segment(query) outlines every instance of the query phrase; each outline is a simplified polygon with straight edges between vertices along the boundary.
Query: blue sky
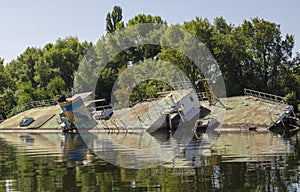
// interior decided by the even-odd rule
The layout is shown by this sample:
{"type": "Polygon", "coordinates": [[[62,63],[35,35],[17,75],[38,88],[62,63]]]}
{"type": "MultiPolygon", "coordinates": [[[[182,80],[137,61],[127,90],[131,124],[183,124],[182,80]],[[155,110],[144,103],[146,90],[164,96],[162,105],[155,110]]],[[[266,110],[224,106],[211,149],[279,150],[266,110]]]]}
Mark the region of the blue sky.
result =
{"type": "Polygon", "coordinates": [[[85,0],[50,0],[46,1],[38,0],[1,0],[0,5],[1,9],[0,14],[0,22],[1,26],[0,35],[0,57],[5,59],[6,63],[20,55],[28,46],[43,47],[46,43],[53,42],[59,38],[64,38],[68,36],[77,36],[82,41],[86,40],[96,42],[99,37],[105,34],[105,18],[107,13],[111,11],[114,5],[118,5],[122,7],[123,11],[123,20],[126,21],[140,13],[155,15],[159,15],[170,24],[181,23],[192,20],[197,16],[207,18],[211,21],[216,17],[223,16],[227,22],[237,25],[241,24],[243,20],[258,17],[280,24],[283,36],[287,33],[295,35],[296,44],[293,52],[300,52],[300,27],[299,23],[300,13],[299,9],[300,5],[300,1],[294,0],[279,1],[271,0],[255,0],[249,1],[228,0],[224,1],[218,0],[211,0],[207,1],[199,0],[174,1],[168,0],[85,0]]]}

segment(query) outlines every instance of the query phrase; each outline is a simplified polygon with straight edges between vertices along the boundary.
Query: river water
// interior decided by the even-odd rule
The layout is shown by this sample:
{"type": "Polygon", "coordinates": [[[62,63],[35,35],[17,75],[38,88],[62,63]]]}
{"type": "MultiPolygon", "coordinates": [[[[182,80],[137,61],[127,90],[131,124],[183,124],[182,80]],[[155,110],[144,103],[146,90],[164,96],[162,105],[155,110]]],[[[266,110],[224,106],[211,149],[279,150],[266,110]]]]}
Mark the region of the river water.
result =
{"type": "Polygon", "coordinates": [[[204,133],[199,133],[192,138],[188,145],[180,147],[180,142],[176,141],[169,132],[153,134],[106,134],[100,135],[91,134],[88,141],[79,134],[69,134],[65,135],[59,134],[0,134],[0,191],[73,191],[84,191],[88,192],[95,191],[183,191],[294,191],[300,191],[300,159],[299,134],[289,136],[276,134],[269,132],[262,133],[250,132],[222,133],[215,139],[204,133]],[[151,150],[147,150],[147,146],[152,145],[162,146],[166,150],[166,154],[156,153],[151,150]],[[168,156],[171,150],[176,155],[168,160],[159,158],[168,156]]]}

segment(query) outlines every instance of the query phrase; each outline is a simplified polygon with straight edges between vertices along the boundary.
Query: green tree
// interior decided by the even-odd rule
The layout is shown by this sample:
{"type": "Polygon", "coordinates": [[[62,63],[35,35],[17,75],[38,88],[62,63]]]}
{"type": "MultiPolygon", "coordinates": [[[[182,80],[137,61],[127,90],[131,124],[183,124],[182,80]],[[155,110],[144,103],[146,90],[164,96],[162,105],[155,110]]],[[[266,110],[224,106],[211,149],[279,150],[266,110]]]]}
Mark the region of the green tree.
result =
{"type": "Polygon", "coordinates": [[[154,16],[142,14],[138,14],[128,21],[127,26],[137,25],[138,24],[153,23],[165,25],[167,25],[167,22],[163,20],[160,16],[154,16]]]}
{"type": "MultiPolygon", "coordinates": [[[[95,47],[96,59],[96,65],[97,66],[93,67],[93,61],[84,63],[85,67],[81,70],[88,70],[89,67],[98,69],[98,71],[101,71],[101,74],[97,74],[93,73],[92,77],[97,76],[99,77],[96,88],[96,97],[105,98],[109,101],[111,100],[110,96],[111,94],[112,88],[119,75],[130,65],[134,65],[146,59],[152,59],[156,57],[160,51],[160,46],[144,44],[138,45],[134,42],[140,42],[142,38],[153,35],[155,28],[150,28],[145,25],[142,26],[137,24],[150,23],[148,22],[155,23],[159,25],[164,23],[160,17],[156,16],[144,15],[140,14],[129,20],[126,26],[126,30],[122,31],[117,31],[112,36],[109,32],[106,36],[101,37],[95,47]],[[120,51],[120,47],[124,47],[125,49],[120,51]]],[[[84,75],[88,77],[81,76],[77,78],[81,79],[83,85],[89,84],[88,73],[84,75]]],[[[110,16],[114,14],[108,14],[110,16]]]]}
{"type": "Polygon", "coordinates": [[[17,104],[17,102],[15,98],[15,94],[13,90],[9,88],[6,88],[4,91],[4,93],[0,95],[0,98],[3,103],[3,111],[1,112],[5,112],[10,110],[14,108],[17,104]]]}
{"type": "Polygon", "coordinates": [[[52,97],[50,98],[55,98],[57,96],[61,94],[66,94],[65,91],[67,90],[64,80],[59,76],[56,77],[52,79],[51,80],[47,85],[47,88],[46,88],[48,96],[52,97]]]}
{"type": "MultiPolygon", "coordinates": [[[[206,50],[205,46],[202,42],[198,42],[194,43],[194,38],[189,32],[185,32],[185,28],[182,29],[180,25],[174,25],[176,26],[171,26],[165,30],[165,33],[161,37],[161,43],[165,45],[170,45],[168,46],[164,46],[161,51],[158,55],[158,58],[162,60],[172,64],[176,66],[187,76],[194,86],[199,88],[203,73],[199,69],[200,66],[206,69],[209,67],[204,57],[206,50]],[[200,53],[193,59],[196,59],[198,63],[194,63],[188,56],[188,54],[192,54],[195,53],[200,53]],[[171,47],[171,46],[176,47],[176,49],[171,47]],[[180,50],[185,52],[178,51],[180,50]]],[[[179,78],[177,81],[181,81],[179,78]]]]}
{"type": "Polygon", "coordinates": [[[92,45],[91,43],[86,42],[80,43],[78,38],[73,37],[69,37],[65,39],[58,39],[54,45],[50,44],[46,45],[43,50],[43,55],[35,65],[35,79],[38,84],[38,88],[42,91],[39,92],[45,92],[45,89],[50,81],[55,78],[59,76],[63,80],[65,85],[64,87],[66,92],[70,91],[73,86],[74,77],[74,73],[77,69],[83,57],[92,45]]]}
{"type": "Polygon", "coordinates": [[[28,82],[35,88],[37,85],[36,80],[35,82],[34,75],[35,71],[34,67],[38,61],[42,54],[42,52],[39,48],[28,47],[23,53],[18,56],[16,60],[14,60],[8,64],[8,67],[6,71],[8,74],[9,78],[10,78],[17,84],[24,82],[28,82]]]}
{"type": "Polygon", "coordinates": [[[279,25],[260,19],[256,18],[252,20],[253,29],[254,31],[252,43],[253,48],[252,55],[255,59],[254,63],[256,67],[255,71],[261,82],[259,89],[275,90],[278,86],[277,82],[281,75],[280,71],[289,58],[290,60],[292,53],[292,48],[294,44],[294,40],[292,36],[287,35],[286,39],[282,39],[280,30],[279,25]]]}
{"type": "Polygon", "coordinates": [[[242,89],[245,87],[271,93],[278,94],[283,96],[285,94],[283,90],[284,88],[280,79],[290,73],[290,61],[292,58],[292,50],[294,43],[293,36],[287,34],[284,40],[281,35],[280,27],[276,24],[262,19],[255,18],[250,21],[246,21],[240,26],[234,27],[225,23],[224,20],[216,18],[215,23],[215,30],[216,34],[213,37],[214,46],[213,49],[213,53],[219,64],[223,74],[226,84],[228,95],[238,95],[242,94],[242,89]],[[239,82],[235,80],[239,78],[239,82]]]}
{"type": "Polygon", "coordinates": [[[248,62],[248,58],[246,52],[246,47],[247,37],[243,36],[241,32],[240,27],[234,28],[231,24],[227,24],[223,18],[216,18],[214,22],[214,35],[212,39],[214,45],[213,49],[213,53],[219,64],[226,86],[228,96],[239,95],[243,93],[243,89],[247,80],[244,76],[242,69],[243,65],[243,59],[248,62]],[[235,80],[239,79],[239,81],[235,80]]]}
{"type": "Polygon", "coordinates": [[[4,67],[4,59],[0,58],[0,94],[3,93],[3,92],[7,85],[7,78],[5,74],[4,67]]]}
{"type": "MultiPolygon", "coordinates": [[[[165,27],[167,26],[167,22],[163,20],[160,16],[154,16],[142,14],[138,14],[131,19],[127,22],[127,28],[126,30],[128,35],[131,34],[136,34],[131,38],[133,38],[138,42],[142,42],[141,38],[146,39],[149,37],[149,39],[154,39],[156,35],[161,36],[157,32],[161,31],[156,29],[158,28],[165,27]]],[[[133,64],[146,59],[152,59],[156,58],[161,50],[161,46],[159,45],[147,44],[143,44],[141,43],[140,45],[133,47],[131,47],[128,51],[129,57],[130,62],[133,64]]]]}
{"type": "Polygon", "coordinates": [[[122,21],[122,8],[119,6],[115,6],[114,5],[113,10],[111,13],[107,13],[106,20],[106,29],[107,33],[112,33],[117,29],[122,28],[124,27],[124,23],[120,21],[122,21]]]}
{"type": "Polygon", "coordinates": [[[22,105],[32,101],[36,100],[35,90],[29,82],[24,82],[18,85],[18,90],[16,92],[17,103],[18,105],[22,105]]]}
{"type": "MultiPolygon", "coordinates": [[[[172,64],[180,69],[192,82],[195,87],[203,91],[201,81],[203,74],[195,64],[201,65],[201,69],[207,69],[212,66],[203,55],[208,55],[206,46],[218,63],[225,81],[228,95],[230,96],[243,94],[243,87],[281,95],[295,100],[294,105],[299,104],[300,92],[300,53],[293,57],[294,38],[291,34],[283,36],[278,24],[257,18],[246,20],[238,27],[226,22],[222,17],[216,18],[212,23],[207,19],[197,17],[193,20],[168,27],[166,22],[161,17],[142,14],[136,15],[125,24],[122,20],[122,8],[115,5],[112,11],[106,15],[106,36],[102,36],[94,47],[88,42],[81,42],[75,37],[68,37],[64,39],[58,39],[54,44],[48,43],[42,48],[29,47],[14,60],[4,66],[4,60],[0,58],[0,93],[3,109],[8,109],[15,105],[38,99],[53,97],[62,92],[70,92],[73,86],[79,91],[90,91],[96,86],[96,97],[105,98],[110,101],[112,88],[119,77],[129,84],[132,77],[122,74],[131,67],[141,65],[137,70],[141,70],[140,74],[148,75],[141,71],[152,69],[156,76],[164,76],[154,71],[162,72],[169,76],[175,75],[174,70],[160,69],[153,63],[159,59],[172,64]],[[189,42],[193,39],[185,35],[180,29],[184,30],[201,41],[196,45],[189,42]],[[198,52],[196,61],[191,61],[187,55],[193,52],[198,52]],[[145,44],[155,39],[160,45],[145,44]],[[81,74],[76,74],[79,65],[81,74]],[[73,85],[75,75],[77,84],[73,85]],[[167,30],[157,30],[162,27],[167,30]],[[177,50],[187,50],[184,53],[177,50]]],[[[131,100],[141,100],[152,97],[159,90],[154,87],[158,84],[163,84],[164,80],[157,80],[149,79],[136,86],[132,93],[131,100]]],[[[124,90],[120,90],[116,97],[120,98],[124,97],[124,90]]],[[[170,90],[170,85],[166,85],[166,90],[170,90]]],[[[118,85],[126,87],[126,83],[118,85]]],[[[212,64],[216,64],[213,58],[212,64]]]]}
{"type": "MultiPolygon", "coordinates": [[[[206,47],[211,51],[209,52],[213,52],[213,38],[215,34],[214,27],[209,21],[208,19],[204,19],[197,17],[193,20],[188,22],[184,22],[182,28],[190,33],[200,41],[206,45],[206,47]]],[[[222,21],[222,25],[227,25],[227,24],[223,18],[216,19],[216,21],[217,22],[219,21],[220,25],[219,23],[220,26],[222,21]]]]}

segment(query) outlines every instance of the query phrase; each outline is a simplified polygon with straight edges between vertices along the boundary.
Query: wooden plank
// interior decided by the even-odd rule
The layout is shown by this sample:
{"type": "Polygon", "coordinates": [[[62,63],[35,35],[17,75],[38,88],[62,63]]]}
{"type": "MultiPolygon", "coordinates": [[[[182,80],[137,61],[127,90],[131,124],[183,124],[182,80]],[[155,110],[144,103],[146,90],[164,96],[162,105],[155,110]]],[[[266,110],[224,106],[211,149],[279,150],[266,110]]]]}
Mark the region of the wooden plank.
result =
{"type": "Polygon", "coordinates": [[[39,128],[48,121],[55,116],[55,114],[51,114],[49,115],[44,115],[38,118],[31,124],[26,128],[30,129],[35,129],[39,128]]]}

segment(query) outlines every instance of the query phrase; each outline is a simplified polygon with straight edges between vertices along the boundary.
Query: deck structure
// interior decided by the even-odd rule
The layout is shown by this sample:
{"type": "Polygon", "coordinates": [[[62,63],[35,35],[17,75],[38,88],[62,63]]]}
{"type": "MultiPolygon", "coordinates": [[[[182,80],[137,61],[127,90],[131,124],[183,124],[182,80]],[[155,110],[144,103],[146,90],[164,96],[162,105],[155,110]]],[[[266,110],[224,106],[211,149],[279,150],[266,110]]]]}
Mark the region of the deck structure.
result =
{"type": "Polygon", "coordinates": [[[108,130],[106,131],[128,132],[153,132],[158,129],[166,126],[167,120],[167,116],[175,112],[180,115],[180,119],[188,121],[190,117],[191,118],[199,113],[200,109],[199,110],[200,105],[197,101],[197,97],[195,92],[191,89],[185,89],[181,90],[173,91],[167,93],[156,99],[149,101],[141,102],[136,104],[132,107],[128,108],[123,108],[118,110],[114,110],[113,116],[108,120],[98,120],[98,126],[93,130],[95,131],[108,130]]]}
{"type": "Polygon", "coordinates": [[[61,111],[60,107],[57,105],[52,105],[54,106],[41,107],[33,108],[22,112],[8,119],[7,119],[0,124],[0,132],[54,132],[62,131],[61,130],[59,122],[59,114],[61,111]],[[36,120],[35,121],[27,127],[21,127],[19,124],[20,120],[27,117],[32,117],[36,120]],[[27,129],[30,128],[32,129],[27,129]]]}
{"type": "MultiPolygon", "coordinates": [[[[195,111],[199,110],[197,107],[201,106],[200,114],[202,119],[214,119],[220,124],[216,129],[220,131],[244,131],[254,127],[258,131],[266,131],[272,126],[281,122],[288,115],[293,115],[293,107],[285,103],[283,98],[278,96],[251,90],[247,89],[244,90],[245,94],[244,96],[221,98],[219,102],[211,106],[207,100],[200,100],[200,104],[192,102],[199,102],[190,98],[191,89],[183,89],[164,94],[156,100],[141,102],[136,104],[130,108],[125,108],[118,110],[114,110],[113,116],[108,120],[97,120],[98,125],[94,131],[115,132],[143,132],[146,130],[155,130],[159,127],[165,127],[168,121],[166,121],[167,115],[174,117],[174,110],[179,115],[181,120],[189,118],[189,114],[195,114],[195,111]],[[183,105],[188,103],[195,106],[186,107],[189,111],[185,110],[183,105]],[[182,110],[182,114],[177,112],[182,110]]],[[[0,132],[61,132],[62,130],[60,126],[61,122],[59,116],[61,109],[59,105],[51,105],[53,106],[38,107],[26,110],[0,123],[0,132]],[[19,127],[19,121],[26,117],[33,117],[36,121],[27,127],[19,127]]],[[[90,102],[85,101],[85,105],[90,102]]]]}
{"type": "Polygon", "coordinates": [[[278,96],[260,92],[247,89],[244,89],[245,96],[232,97],[220,99],[223,104],[227,107],[227,111],[221,104],[211,105],[206,101],[200,101],[205,110],[209,110],[209,114],[204,118],[212,118],[216,119],[220,122],[220,126],[217,128],[221,131],[235,131],[248,130],[255,127],[257,131],[266,131],[272,126],[280,122],[289,114],[296,115],[293,112],[293,107],[284,102],[283,98],[278,96]]]}

